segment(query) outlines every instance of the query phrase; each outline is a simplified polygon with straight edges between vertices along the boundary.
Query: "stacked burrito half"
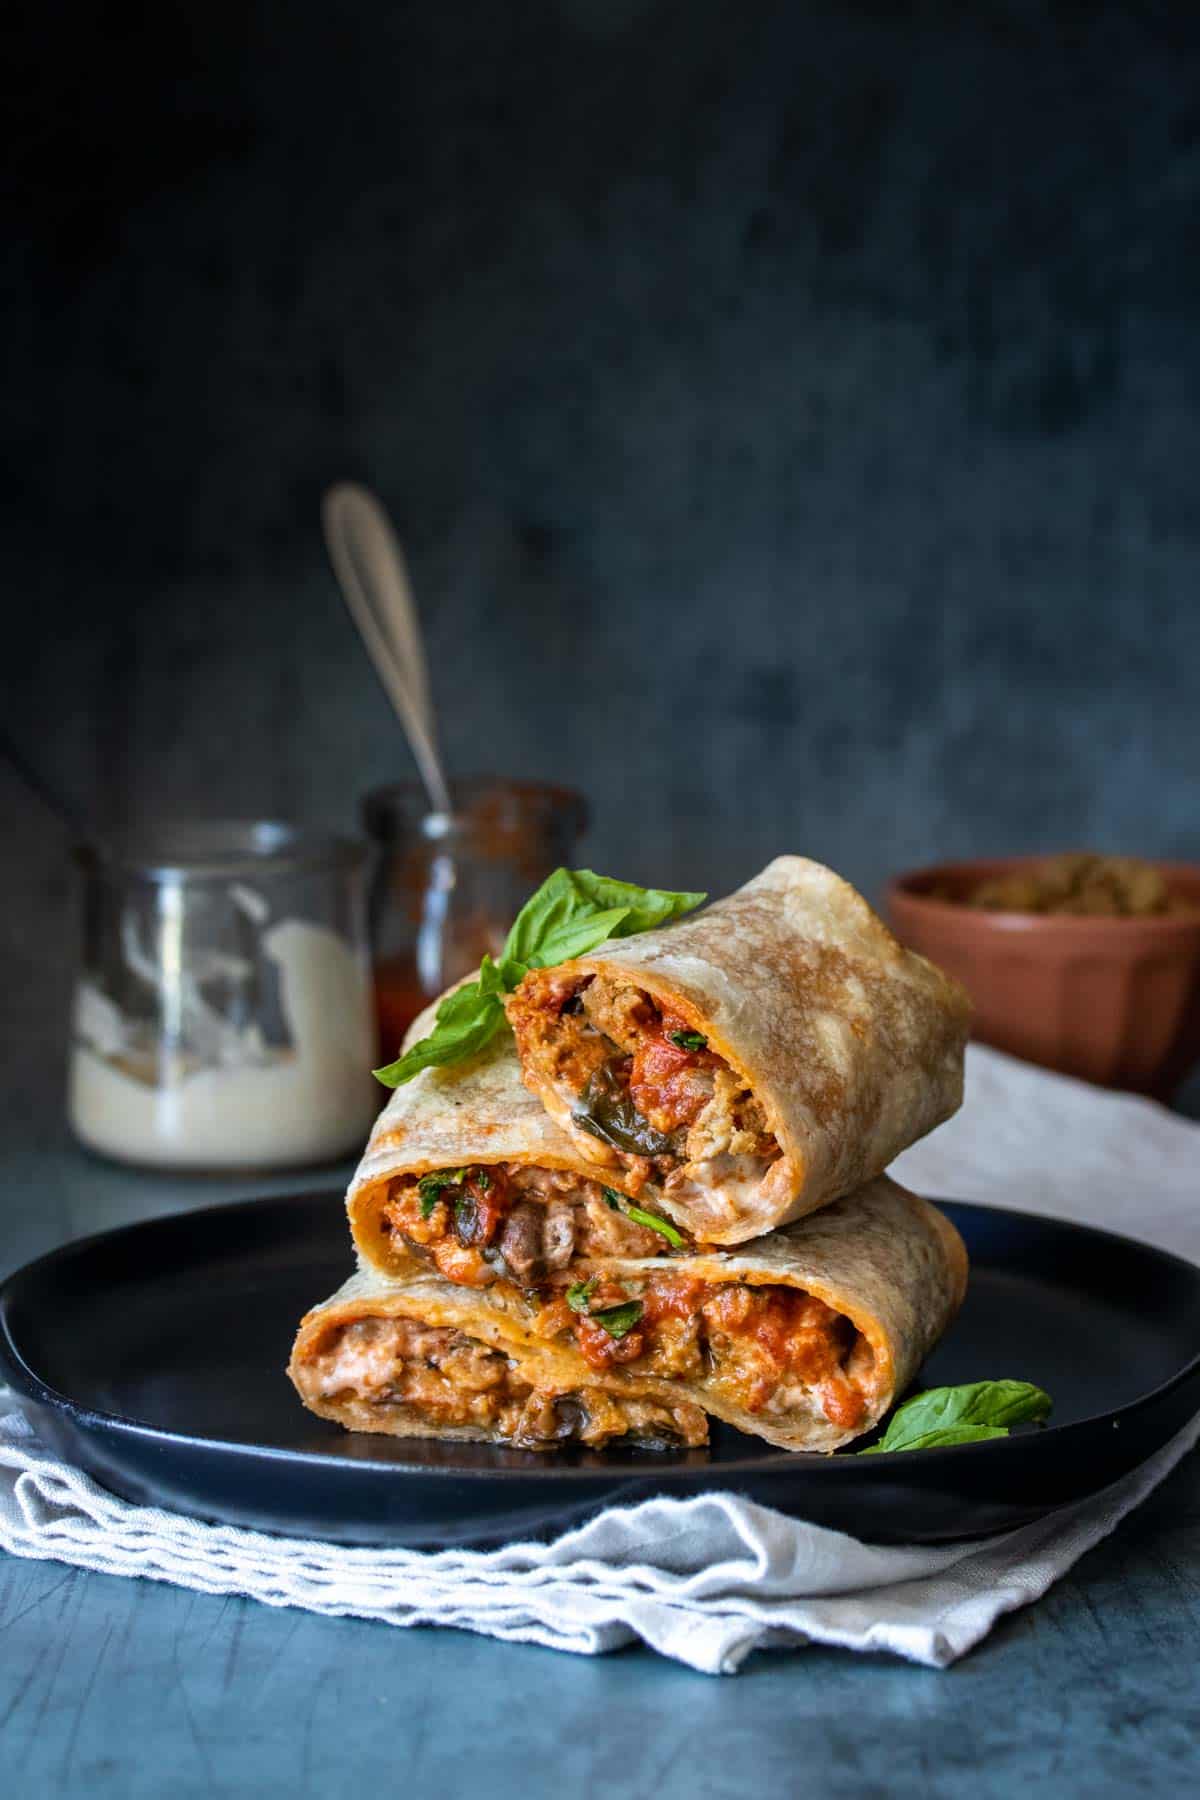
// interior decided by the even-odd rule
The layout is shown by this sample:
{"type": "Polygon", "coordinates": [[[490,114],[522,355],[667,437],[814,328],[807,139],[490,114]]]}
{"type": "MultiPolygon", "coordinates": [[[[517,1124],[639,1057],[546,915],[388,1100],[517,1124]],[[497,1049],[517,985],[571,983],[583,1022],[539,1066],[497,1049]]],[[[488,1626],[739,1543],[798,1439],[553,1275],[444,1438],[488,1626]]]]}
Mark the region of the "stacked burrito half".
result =
{"type": "MultiPolygon", "coordinates": [[[[894,1157],[959,1107],[968,1006],[961,988],[929,963],[901,947],[856,890],[818,863],[782,856],[737,893],[686,919],[526,976],[505,1002],[510,1028],[458,1067],[424,1069],[396,1092],[378,1119],[347,1198],[358,1271],[301,1322],[288,1372],[306,1406],[354,1431],[487,1441],[542,1451],[566,1443],[691,1447],[707,1443],[711,1417],[791,1450],[831,1451],[871,1429],[904,1391],[963,1300],[966,1251],[948,1219],[882,1173],[894,1157]]],[[[431,1029],[433,1008],[413,1025],[410,1042],[431,1029]]]]}

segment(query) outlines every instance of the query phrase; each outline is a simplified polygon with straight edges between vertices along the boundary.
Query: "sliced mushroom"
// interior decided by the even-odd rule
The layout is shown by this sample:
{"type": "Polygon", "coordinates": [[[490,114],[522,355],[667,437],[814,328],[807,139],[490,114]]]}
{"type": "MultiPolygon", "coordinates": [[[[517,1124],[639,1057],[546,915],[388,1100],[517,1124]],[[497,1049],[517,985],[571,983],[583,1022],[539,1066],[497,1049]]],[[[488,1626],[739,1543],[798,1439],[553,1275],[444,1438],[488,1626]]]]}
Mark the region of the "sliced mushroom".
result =
{"type": "Polygon", "coordinates": [[[544,1277],[546,1271],[545,1254],[543,1246],[543,1208],[532,1201],[521,1201],[508,1214],[496,1246],[516,1281],[525,1286],[533,1285],[544,1277]]]}
{"type": "Polygon", "coordinates": [[[574,1251],[575,1235],[575,1208],[571,1203],[560,1198],[554,1198],[544,1208],[544,1220],[542,1232],[543,1255],[547,1268],[552,1271],[564,1268],[569,1262],[574,1251]]]}

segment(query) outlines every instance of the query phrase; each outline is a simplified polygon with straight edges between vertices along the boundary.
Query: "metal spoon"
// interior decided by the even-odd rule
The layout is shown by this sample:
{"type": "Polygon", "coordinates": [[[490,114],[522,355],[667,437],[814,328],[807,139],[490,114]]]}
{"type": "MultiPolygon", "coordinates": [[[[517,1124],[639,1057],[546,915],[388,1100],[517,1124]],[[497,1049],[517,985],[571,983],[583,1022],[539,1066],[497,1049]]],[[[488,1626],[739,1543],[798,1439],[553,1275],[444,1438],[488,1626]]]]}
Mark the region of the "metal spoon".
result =
{"type": "Polygon", "coordinates": [[[450,814],[453,805],[438,746],[422,637],[403,554],[383,507],[370,491],[357,484],[339,483],[327,492],[322,503],[322,521],[329,555],[345,601],[379,677],[402,724],[435,814],[450,814]]]}
{"type": "MultiPolygon", "coordinates": [[[[383,506],[369,490],[357,484],[341,483],[326,492],[321,509],[327,547],[344,599],[382,683],[403,726],[435,814],[447,820],[454,809],[438,746],[421,631],[402,551],[383,506]]],[[[414,947],[414,961],[423,990],[432,994],[445,984],[446,939],[451,901],[458,877],[450,848],[444,846],[432,857],[414,947]]]]}

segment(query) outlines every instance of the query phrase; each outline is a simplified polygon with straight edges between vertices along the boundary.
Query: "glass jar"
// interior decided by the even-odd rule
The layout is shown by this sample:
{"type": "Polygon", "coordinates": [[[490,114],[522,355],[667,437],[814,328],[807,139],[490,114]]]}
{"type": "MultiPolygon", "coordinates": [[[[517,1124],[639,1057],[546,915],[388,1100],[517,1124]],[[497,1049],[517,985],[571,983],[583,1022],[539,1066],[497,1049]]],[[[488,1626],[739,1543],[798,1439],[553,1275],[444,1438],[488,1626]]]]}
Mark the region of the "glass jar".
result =
{"type": "Polygon", "coordinates": [[[83,881],[83,951],[76,996],[68,1098],[69,1124],[85,1146],[123,1161],[201,1171],[282,1168],[330,1160],[361,1148],[382,1097],[369,1072],[376,1055],[365,925],[366,846],[272,821],[166,824],[77,850],[83,881]]]}
{"type": "Polygon", "coordinates": [[[372,791],[363,802],[364,823],[380,852],[371,888],[370,915],[376,1006],[381,1053],[387,1060],[397,1055],[405,1030],[422,1008],[454,981],[476,969],[484,952],[498,955],[513,919],[530,894],[555,867],[573,862],[575,845],[587,822],[587,806],[580,794],[556,786],[476,778],[452,783],[453,814],[430,813],[424,789],[418,784],[396,784],[372,791]]]}

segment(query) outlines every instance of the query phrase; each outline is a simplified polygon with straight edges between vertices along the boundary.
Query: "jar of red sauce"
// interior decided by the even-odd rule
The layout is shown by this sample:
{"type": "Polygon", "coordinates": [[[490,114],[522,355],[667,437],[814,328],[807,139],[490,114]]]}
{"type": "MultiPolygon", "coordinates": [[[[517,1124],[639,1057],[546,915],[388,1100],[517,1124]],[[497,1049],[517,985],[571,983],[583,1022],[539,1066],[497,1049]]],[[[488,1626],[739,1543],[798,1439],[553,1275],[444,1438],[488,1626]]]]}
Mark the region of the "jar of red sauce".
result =
{"type": "Polygon", "coordinates": [[[514,917],[530,894],[556,866],[573,863],[576,844],[589,819],[585,800],[571,789],[534,783],[478,778],[452,782],[453,813],[430,813],[424,789],[418,783],[399,783],[373,790],[362,803],[366,831],[379,849],[368,907],[381,1057],[388,1061],[398,1054],[404,1032],[418,1013],[455,980],[477,968],[483,953],[498,954],[514,917]]]}

